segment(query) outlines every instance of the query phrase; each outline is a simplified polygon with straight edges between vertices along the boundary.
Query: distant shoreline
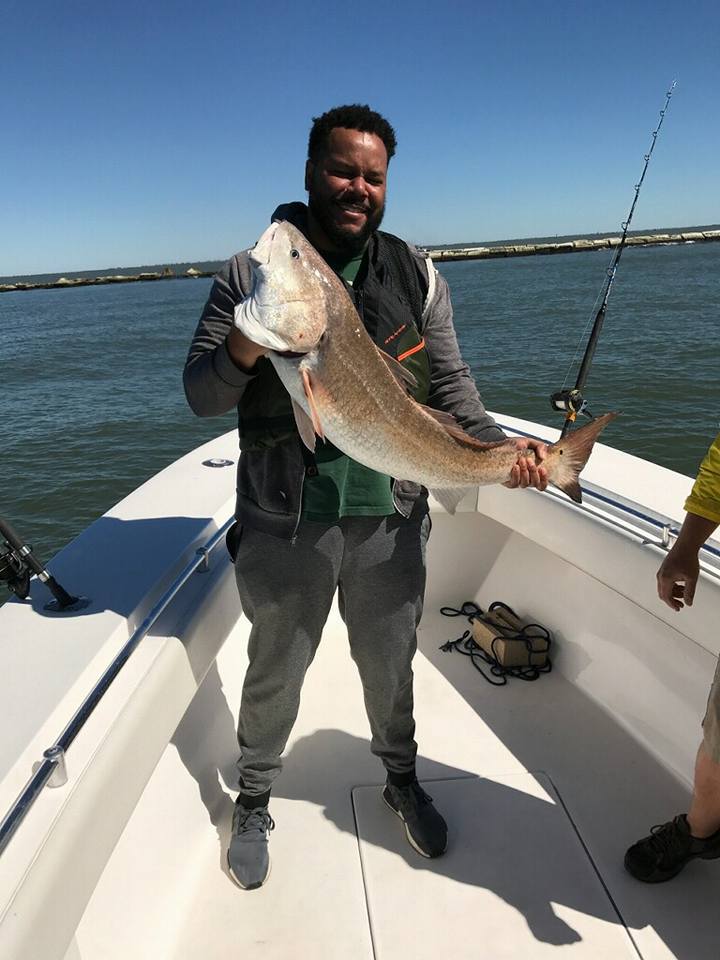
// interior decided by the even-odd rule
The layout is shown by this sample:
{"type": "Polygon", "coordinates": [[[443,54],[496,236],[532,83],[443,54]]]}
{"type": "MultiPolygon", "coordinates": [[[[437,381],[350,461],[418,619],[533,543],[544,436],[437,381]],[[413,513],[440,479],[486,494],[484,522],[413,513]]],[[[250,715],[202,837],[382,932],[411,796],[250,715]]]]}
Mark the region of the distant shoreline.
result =
{"type": "MultiPolygon", "coordinates": [[[[427,249],[428,255],[435,261],[448,261],[536,255],[543,255],[589,251],[620,246],[621,236],[613,236],[594,239],[584,238],[563,242],[555,242],[485,246],[480,247],[427,249]]],[[[655,233],[626,236],[626,246],[642,246],[673,245],[681,243],[688,243],[720,241],[720,229],[707,231],[686,231],[678,233],[655,233]]]]}
{"type": "MultiPolygon", "coordinates": [[[[619,235],[595,237],[532,243],[496,243],[480,246],[421,247],[433,261],[441,262],[581,252],[617,247],[622,239],[619,235]]],[[[75,287],[180,279],[212,278],[218,269],[202,270],[191,267],[181,273],[167,267],[160,271],[142,272],[135,274],[119,274],[91,276],[61,277],[56,280],[42,280],[35,282],[17,281],[9,283],[0,283],[0,293],[44,289],[65,289],[75,287]]],[[[688,230],[672,233],[666,231],[627,235],[626,246],[647,246],[720,241],[720,229],[707,230],[688,230]]]]}
{"type": "Polygon", "coordinates": [[[217,271],[201,271],[192,269],[180,274],[170,271],[158,273],[154,272],[144,272],[133,275],[118,274],[114,275],[103,275],[95,277],[60,278],[55,281],[44,281],[33,283],[20,282],[8,284],[0,284],[0,293],[7,292],[43,289],[63,289],[75,287],[151,281],[185,279],[194,279],[214,276],[217,271]]]}

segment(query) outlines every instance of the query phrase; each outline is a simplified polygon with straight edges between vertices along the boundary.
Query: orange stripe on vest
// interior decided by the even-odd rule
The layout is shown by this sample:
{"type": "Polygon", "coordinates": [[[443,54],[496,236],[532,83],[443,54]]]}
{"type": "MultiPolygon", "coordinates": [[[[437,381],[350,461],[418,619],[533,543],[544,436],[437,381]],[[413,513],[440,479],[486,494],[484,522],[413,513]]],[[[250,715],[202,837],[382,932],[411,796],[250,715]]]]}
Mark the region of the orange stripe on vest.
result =
{"type": "Polygon", "coordinates": [[[401,362],[405,359],[409,357],[419,351],[425,348],[425,342],[423,338],[419,343],[410,349],[403,353],[397,357],[398,362],[401,362]]]}

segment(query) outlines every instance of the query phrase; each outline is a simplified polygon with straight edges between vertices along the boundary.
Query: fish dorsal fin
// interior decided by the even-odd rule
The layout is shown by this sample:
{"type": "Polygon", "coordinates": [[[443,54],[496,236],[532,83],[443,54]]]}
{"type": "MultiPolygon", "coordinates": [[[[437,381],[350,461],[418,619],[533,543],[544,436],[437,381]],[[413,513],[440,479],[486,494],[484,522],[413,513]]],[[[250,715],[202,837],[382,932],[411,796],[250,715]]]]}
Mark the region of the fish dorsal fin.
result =
{"type": "Polygon", "coordinates": [[[441,426],[450,432],[454,430],[462,430],[456,419],[452,414],[442,411],[437,410],[422,404],[418,404],[424,412],[430,416],[441,426]]]}
{"type": "Polygon", "coordinates": [[[407,392],[417,388],[418,384],[414,375],[397,360],[378,347],[377,349],[380,356],[401,387],[407,392]]]}
{"type": "Polygon", "coordinates": [[[292,402],[292,407],[296,425],[302,441],[306,448],[312,453],[314,453],[316,444],[316,436],[312,421],[310,417],[300,405],[293,399],[292,402]]]}
{"type": "Polygon", "coordinates": [[[448,413],[443,411],[439,411],[424,405],[418,404],[423,411],[434,419],[439,425],[443,427],[450,436],[458,442],[473,449],[480,450],[492,449],[507,441],[501,441],[485,442],[478,440],[470,435],[460,426],[455,417],[448,413]]]}
{"type": "Polygon", "coordinates": [[[454,515],[458,505],[463,498],[468,494],[470,487],[454,488],[432,489],[430,492],[434,498],[438,501],[449,514],[454,515]]]}

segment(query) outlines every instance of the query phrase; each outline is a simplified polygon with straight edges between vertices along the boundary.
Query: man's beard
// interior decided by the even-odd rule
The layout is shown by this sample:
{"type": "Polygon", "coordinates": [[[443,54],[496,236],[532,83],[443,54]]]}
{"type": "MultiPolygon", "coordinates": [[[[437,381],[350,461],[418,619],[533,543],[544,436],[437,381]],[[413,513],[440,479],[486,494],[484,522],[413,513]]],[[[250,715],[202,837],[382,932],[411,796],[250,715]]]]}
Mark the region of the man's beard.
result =
{"type": "Polygon", "coordinates": [[[361,231],[349,233],[335,222],[330,211],[327,206],[320,202],[310,193],[308,199],[308,206],[315,220],[329,239],[340,253],[353,256],[363,251],[371,235],[381,224],[385,210],[385,205],[367,214],[365,225],[361,231]]]}

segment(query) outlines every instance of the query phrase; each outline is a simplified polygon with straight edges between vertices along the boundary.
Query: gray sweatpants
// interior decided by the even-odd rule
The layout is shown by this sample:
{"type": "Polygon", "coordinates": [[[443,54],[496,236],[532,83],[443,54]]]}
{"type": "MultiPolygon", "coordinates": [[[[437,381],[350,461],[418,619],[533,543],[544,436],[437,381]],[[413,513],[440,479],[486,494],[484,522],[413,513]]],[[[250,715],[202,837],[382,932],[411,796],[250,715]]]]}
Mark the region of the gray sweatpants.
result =
{"type": "Polygon", "coordinates": [[[412,659],[416,650],[416,629],[421,616],[425,583],[425,548],[430,528],[430,517],[408,520],[398,516],[347,518],[333,524],[302,522],[294,544],[247,527],[243,530],[235,563],[236,577],[244,614],[253,623],[249,643],[249,664],[243,686],[238,733],[241,755],[239,765],[242,794],[255,797],[269,791],[281,768],[281,756],[297,715],[305,672],[313,660],[337,587],[340,611],[347,626],[351,653],[360,674],[372,736],[371,749],[391,773],[404,774],[413,770],[418,746],[414,739],[412,659]]]}

